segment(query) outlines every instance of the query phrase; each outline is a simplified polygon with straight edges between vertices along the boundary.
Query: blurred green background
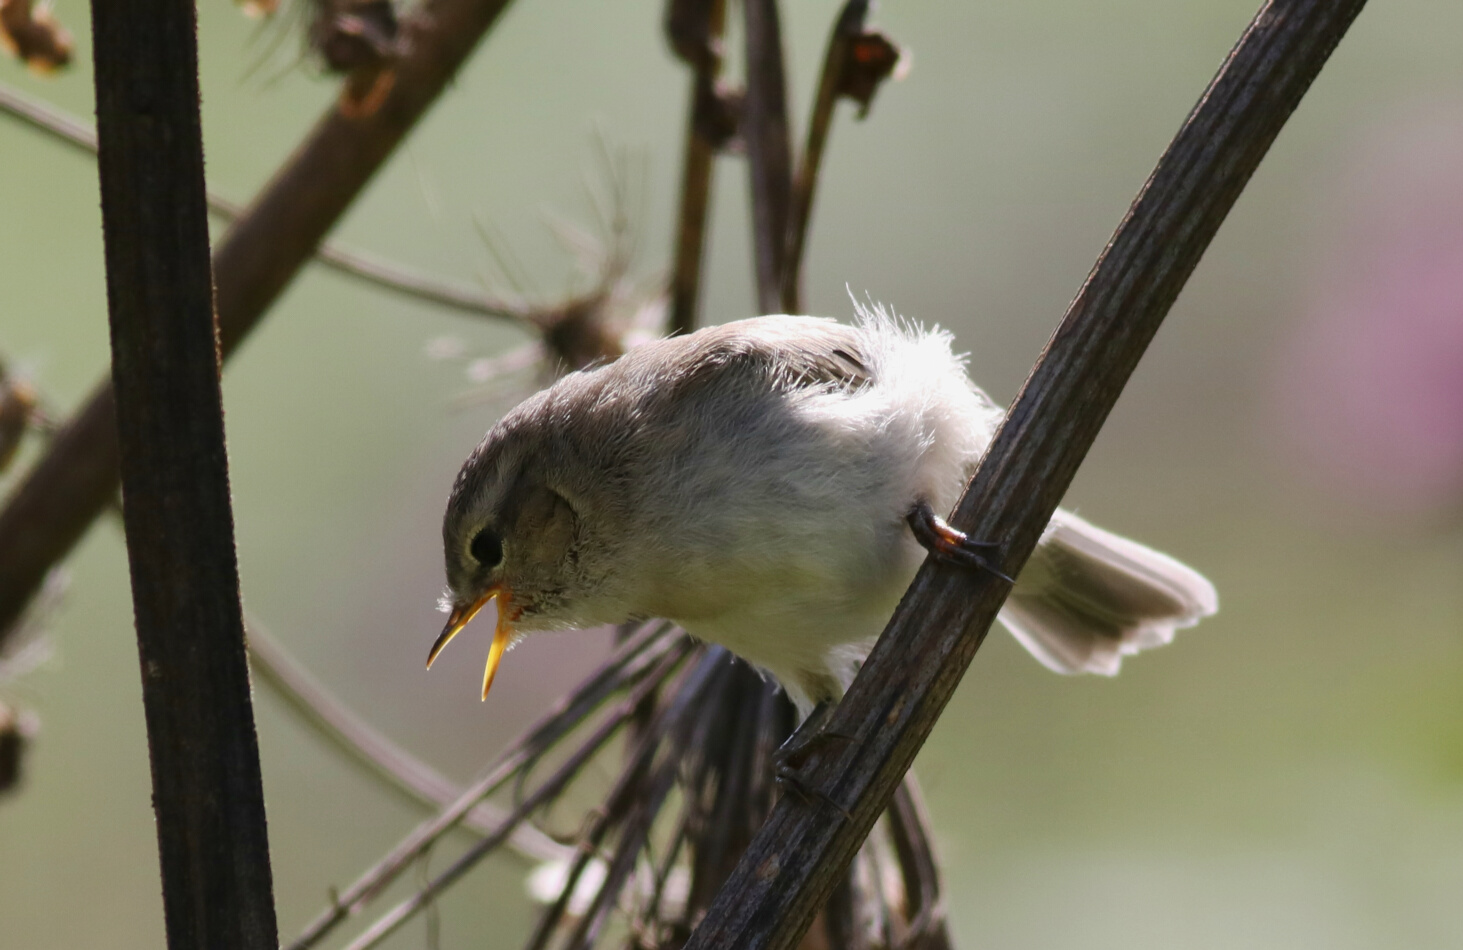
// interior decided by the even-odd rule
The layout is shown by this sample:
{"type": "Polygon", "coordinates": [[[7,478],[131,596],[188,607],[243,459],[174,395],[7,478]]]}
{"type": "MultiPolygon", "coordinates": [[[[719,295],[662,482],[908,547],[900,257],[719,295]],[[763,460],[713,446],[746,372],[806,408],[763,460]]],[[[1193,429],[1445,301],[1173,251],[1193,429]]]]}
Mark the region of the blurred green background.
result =
{"type": "MultiPolygon", "coordinates": [[[[1088,518],[1171,552],[1206,573],[1221,591],[1221,614],[1108,680],[1055,677],[1002,634],[990,638],[919,761],[947,871],[949,915],[962,948],[1463,947],[1463,307],[1463,6],[1443,0],[1392,0],[1365,10],[1230,216],[1119,404],[1067,500],[1088,518]]],[[[1007,402],[1156,159],[1255,10],[1253,0],[885,4],[876,20],[914,54],[909,78],[885,87],[862,125],[840,109],[815,210],[806,285],[812,312],[848,317],[846,287],[953,330],[978,382],[1007,402]]],[[[516,391],[462,412],[449,404],[470,387],[461,363],[428,358],[428,344],[451,336],[469,356],[487,356],[522,341],[516,331],[407,302],[310,268],[228,366],[224,385],[245,603],[340,696],[446,773],[463,780],[604,653],[603,634],[544,636],[512,653],[486,706],[475,699],[478,647],[449,653],[429,677],[422,656],[440,624],[439,510],[460,460],[516,391]]],[[[638,272],[665,270],[689,82],[660,37],[660,4],[521,0],[335,234],[342,241],[469,282],[492,266],[472,217],[487,221],[547,296],[566,286],[573,265],[544,228],[544,211],[588,221],[596,125],[647,163],[638,272]]],[[[0,947],[160,947],[162,928],[144,731],[120,523],[106,518],[70,560],[71,588],[51,625],[54,659],[1,691],[42,718],[22,791],[0,802],[0,947]]],[[[0,350],[65,415],[107,367],[106,317],[95,169],[90,161],[0,117],[0,350]]],[[[289,936],[416,822],[418,814],[368,783],[262,693],[257,705],[282,936],[289,936]]],[[[277,38],[220,0],[201,9],[204,131],[211,187],[242,200],[259,188],[332,98],[337,84],[297,61],[298,37],[277,38]]],[[[441,908],[442,946],[517,947],[533,920],[520,860],[504,855],[460,884],[441,908]]],[[[752,313],[745,166],[719,162],[703,307],[713,323],[752,313]]],[[[0,78],[85,117],[92,113],[86,5],[57,0],[56,15],[78,35],[76,66],[50,81],[0,61],[0,78]]],[[[799,128],[837,3],[785,3],[785,40],[799,128]]],[[[413,924],[391,945],[420,947],[424,931],[413,924]]]]}

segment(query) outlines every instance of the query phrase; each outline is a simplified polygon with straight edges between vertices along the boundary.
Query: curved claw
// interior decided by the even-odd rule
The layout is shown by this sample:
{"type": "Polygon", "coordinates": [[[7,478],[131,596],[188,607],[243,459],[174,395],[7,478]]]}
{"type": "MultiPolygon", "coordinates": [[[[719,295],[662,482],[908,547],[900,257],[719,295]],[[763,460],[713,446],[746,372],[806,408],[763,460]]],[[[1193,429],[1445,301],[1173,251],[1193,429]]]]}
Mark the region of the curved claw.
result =
{"type": "Polygon", "coordinates": [[[1000,542],[977,541],[950,525],[936,514],[926,501],[918,501],[907,514],[906,519],[917,541],[937,559],[956,566],[982,570],[1014,585],[1014,580],[988,561],[984,552],[998,553],[1000,542]]]}

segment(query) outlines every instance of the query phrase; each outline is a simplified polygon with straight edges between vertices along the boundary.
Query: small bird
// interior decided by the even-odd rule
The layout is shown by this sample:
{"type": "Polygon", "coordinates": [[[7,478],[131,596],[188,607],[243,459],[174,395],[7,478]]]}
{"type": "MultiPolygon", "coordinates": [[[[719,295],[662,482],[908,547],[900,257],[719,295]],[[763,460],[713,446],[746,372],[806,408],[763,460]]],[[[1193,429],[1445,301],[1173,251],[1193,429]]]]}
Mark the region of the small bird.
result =
{"type": "MultiPolygon", "coordinates": [[[[483,679],[484,699],[507,646],[529,632],[590,627],[652,617],[671,619],[697,638],[722,645],[777,679],[803,714],[840,698],[928,552],[1000,574],[997,545],[968,540],[935,516],[954,506],[1004,413],[970,381],[947,333],[916,327],[880,308],[860,307],[856,325],[806,316],[761,316],[645,344],[606,365],[570,374],[519,405],[498,422],[466,460],[452,488],[443,523],[449,617],[427,663],[491,600],[496,598],[497,624],[483,679]]],[[[1204,577],[1175,560],[1059,509],[1022,571],[999,617],[1036,659],[1057,672],[1116,674],[1124,655],[1164,643],[1217,609],[1216,591],[1204,577]]]]}

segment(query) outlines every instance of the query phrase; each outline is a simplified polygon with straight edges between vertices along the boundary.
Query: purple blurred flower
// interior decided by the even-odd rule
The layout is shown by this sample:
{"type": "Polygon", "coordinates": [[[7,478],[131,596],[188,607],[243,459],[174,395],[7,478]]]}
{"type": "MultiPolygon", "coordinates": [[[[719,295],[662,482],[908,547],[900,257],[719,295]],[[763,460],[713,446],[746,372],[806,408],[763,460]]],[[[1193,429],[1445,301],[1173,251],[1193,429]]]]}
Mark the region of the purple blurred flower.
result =
{"type": "Polygon", "coordinates": [[[1434,106],[1377,130],[1327,195],[1333,226],[1303,301],[1303,311],[1277,363],[1282,436],[1304,466],[1307,482],[1374,514],[1420,522],[1463,507],[1463,108],[1434,106]]]}

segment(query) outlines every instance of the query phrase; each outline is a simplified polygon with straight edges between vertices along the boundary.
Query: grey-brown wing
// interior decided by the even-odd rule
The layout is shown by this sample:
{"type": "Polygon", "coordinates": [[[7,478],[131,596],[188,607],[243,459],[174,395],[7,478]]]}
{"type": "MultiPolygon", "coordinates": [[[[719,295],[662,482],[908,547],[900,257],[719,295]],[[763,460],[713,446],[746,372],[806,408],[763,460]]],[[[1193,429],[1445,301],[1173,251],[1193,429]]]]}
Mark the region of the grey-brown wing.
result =
{"type": "Polygon", "coordinates": [[[872,381],[869,358],[862,352],[862,338],[857,330],[832,321],[800,317],[771,317],[753,321],[744,321],[695,334],[695,350],[688,354],[682,394],[704,386],[758,384],[786,390],[816,387],[857,388],[872,381]]]}

